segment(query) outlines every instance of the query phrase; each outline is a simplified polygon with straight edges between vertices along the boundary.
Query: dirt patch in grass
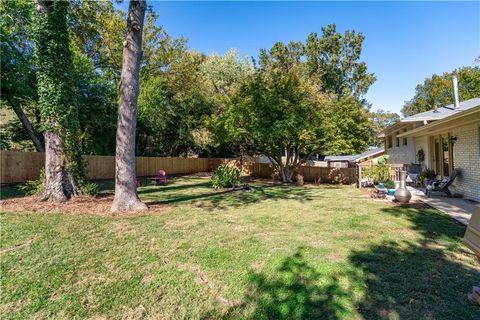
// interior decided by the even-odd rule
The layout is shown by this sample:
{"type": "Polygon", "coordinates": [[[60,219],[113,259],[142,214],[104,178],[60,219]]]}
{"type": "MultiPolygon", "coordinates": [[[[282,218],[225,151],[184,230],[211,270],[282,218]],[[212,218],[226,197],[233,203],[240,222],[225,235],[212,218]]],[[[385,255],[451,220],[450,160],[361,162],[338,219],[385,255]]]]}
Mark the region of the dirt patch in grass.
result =
{"type": "MultiPolygon", "coordinates": [[[[87,214],[111,216],[112,214],[110,210],[113,200],[112,194],[107,196],[95,197],[82,196],[73,198],[64,203],[57,203],[50,201],[39,201],[38,196],[31,196],[18,198],[14,198],[0,201],[0,211],[7,212],[52,213],[87,214]]],[[[143,212],[140,214],[160,214],[165,212],[172,208],[172,206],[167,204],[159,204],[152,201],[145,201],[149,208],[148,212],[143,212]]],[[[137,215],[140,213],[132,212],[127,213],[123,213],[120,215],[137,215]]]]}
{"type": "Polygon", "coordinates": [[[372,197],[373,189],[371,188],[358,188],[359,191],[364,197],[373,202],[379,202],[387,204],[393,206],[399,206],[407,208],[420,209],[430,208],[430,206],[419,199],[413,196],[409,203],[406,203],[406,204],[395,201],[385,198],[374,198],[372,197]]]}

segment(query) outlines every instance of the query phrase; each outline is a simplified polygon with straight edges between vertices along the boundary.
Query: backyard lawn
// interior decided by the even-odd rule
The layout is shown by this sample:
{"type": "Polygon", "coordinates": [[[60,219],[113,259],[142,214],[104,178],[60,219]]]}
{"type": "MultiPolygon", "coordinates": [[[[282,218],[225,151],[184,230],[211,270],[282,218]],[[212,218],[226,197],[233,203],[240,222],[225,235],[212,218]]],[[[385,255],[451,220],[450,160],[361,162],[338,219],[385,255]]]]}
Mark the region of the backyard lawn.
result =
{"type": "MultiPolygon", "coordinates": [[[[178,178],[166,186],[148,186],[139,189],[140,197],[166,207],[161,213],[132,216],[108,216],[80,214],[1,212],[1,314],[4,319],[50,318],[137,319],[246,319],[480,319],[480,309],[468,304],[466,297],[472,286],[480,283],[480,265],[461,241],[465,228],[447,216],[418,204],[407,207],[394,206],[384,202],[371,200],[358,190],[348,186],[297,187],[274,186],[256,183],[254,192],[225,192],[212,190],[207,178],[178,178]]],[[[19,194],[18,189],[6,188],[2,192],[3,197],[19,194]]],[[[107,191],[113,184],[104,182],[102,188],[107,191]]]]}

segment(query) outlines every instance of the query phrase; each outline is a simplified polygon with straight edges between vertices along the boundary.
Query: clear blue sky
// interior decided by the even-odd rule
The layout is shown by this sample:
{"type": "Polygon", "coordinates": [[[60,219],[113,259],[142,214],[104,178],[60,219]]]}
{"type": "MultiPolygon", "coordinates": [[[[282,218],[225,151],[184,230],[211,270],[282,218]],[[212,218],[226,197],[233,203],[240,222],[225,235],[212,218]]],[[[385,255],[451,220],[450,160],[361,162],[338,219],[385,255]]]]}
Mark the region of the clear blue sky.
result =
{"type": "Polygon", "coordinates": [[[305,40],[308,34],[313,31],[320,32],[321,27],[334,22],[340,32],[351,28],[366,35],[362,56],[370,71],[378,77],[366,96],[375,109],[380,108],[399,112],[405,101],[411,99],[416,85],[434,73],[440,73],[473,63],[480,54],[480,2],[184,2],[146,1],[160,14],[158,23],[166,28],[167,32],[173,36],[183,36],[187,38],[190,47],[207,54],[215,52],[223,54],[230,48],[236,48],[242,55],[257,56],[260,48],[270,48],[276,41],[305,40]]]}

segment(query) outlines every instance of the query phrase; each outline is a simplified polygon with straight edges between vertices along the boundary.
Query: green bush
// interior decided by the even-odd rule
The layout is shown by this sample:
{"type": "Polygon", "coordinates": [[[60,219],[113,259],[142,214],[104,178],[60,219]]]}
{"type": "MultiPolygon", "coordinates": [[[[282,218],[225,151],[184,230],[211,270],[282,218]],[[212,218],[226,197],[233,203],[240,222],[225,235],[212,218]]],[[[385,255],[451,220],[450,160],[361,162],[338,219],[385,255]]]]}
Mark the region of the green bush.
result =
{"type": "MultiPolygon", "coordinates": [[[[18,187],[22,192],[27,195],[36,195],[42,193],[43,191],[45,180],[45,173],[44,169],[41,169],[39,179],[36,180],[28,181],[23,185],[18,187]]],[[[98,192],[98,185],[94,183],[90,183],[85,181],[80,183],[80,188],[83,193],[90,196],[95,196],[98,192]]]]}
{"type": "Polygon", "coordinates": [[[391,180],[388,180],[385,184],[385,186],[389,189],[394,189],[395,187],[395,182],[391,180]]]}
{"type": "Polygon", "coordinates": [[[390,178],[390,167],[388,164],[384,163],[377,163],[377,164],[369,168],[365,169],[365,171],[364,176],[368,177],[374,180],[374,183],[385,182],[389,180],[390,178]]]}
{"type": "Polygon", "coordinates": [[[421,176],[425,179],[435,179],[437,175],[434,170],[430,169],[426,169],[425,171],[421,172],[420,176],[421,176]]]}
{"type": "Polygon", "coordinates": [[[221,164],[214,172],[211,178],[211,183],[214,188],[227,188],[231,187],[232,188],[237,186],[241,183],[240,176],[241,172],[238,168],[231,166],[227,164],[221,164]]]}
{"type": "Polygon", "coordinates": [[[85,194],[90,196],[94,196],[98,194],[98,185],[94,183],[84,182],[81,186],[81,191],[85,194]]]}
{"type": "Polygon", "coordinates": [[[45,172],[43,168],[42,168],[40,172],[40,174],[39,179],[35,180],[27,181],[24,185],[20,186],[19,187],[19,188],[24,194],[29,195],[33,195],[40,194],[43,190],[45,179],[45,172]]]}

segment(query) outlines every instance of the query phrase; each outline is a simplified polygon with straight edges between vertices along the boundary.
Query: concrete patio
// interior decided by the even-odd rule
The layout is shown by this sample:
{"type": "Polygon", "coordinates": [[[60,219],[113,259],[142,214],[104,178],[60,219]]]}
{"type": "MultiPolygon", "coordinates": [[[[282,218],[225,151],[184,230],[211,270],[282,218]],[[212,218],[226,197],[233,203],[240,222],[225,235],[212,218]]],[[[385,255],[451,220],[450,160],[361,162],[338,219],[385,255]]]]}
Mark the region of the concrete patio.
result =
{"type": "Polygon", "coordinates": [[[480,203],[477,203],[469,200],[458,198],[450,198],[441,193],[434,192],[430,198],[425,195],[424,190],[411,187],[407,187],[412,194],[412,201],[421,201],[430,206],[451,216],[456,220],[464,225],[468,225],[471,217],[472,213],[476,207],[480,207],[480,203]]]}

